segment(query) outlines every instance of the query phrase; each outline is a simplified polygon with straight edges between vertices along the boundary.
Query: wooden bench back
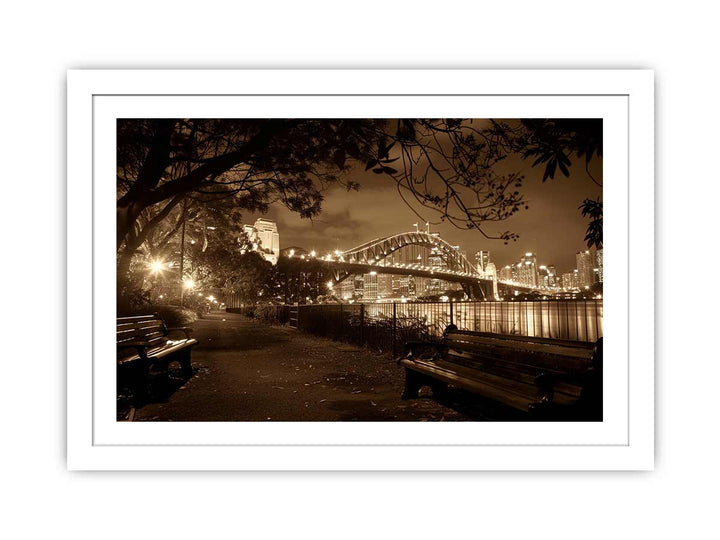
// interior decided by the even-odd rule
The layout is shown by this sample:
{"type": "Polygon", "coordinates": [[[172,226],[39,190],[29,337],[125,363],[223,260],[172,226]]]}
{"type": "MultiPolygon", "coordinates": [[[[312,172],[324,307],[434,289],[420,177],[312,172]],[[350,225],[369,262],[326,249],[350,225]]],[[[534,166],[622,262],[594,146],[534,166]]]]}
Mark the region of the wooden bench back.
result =
{"type": "MultiPolygon", "coordinates": [[[[593,352],[596,344],[576,341],[567,341],[521,336],[507,336],[458,330],[454,329],[445,333],[443,341],[444,349],[443,356],[444,360],[463,367],[480,371],[497,380],[514,381],[511,386],[513,392],[532,394],[536,392],[535,377],[543,373],[585,373],[593,364],[593,360],[601,362],[601,358],[593,359],[593,352]]],[[[577,399],[582,389],[574,384],[559,384],[556,396],[560,401],[577,399]]],[[[594,368],[602,369],[601,363],[594,368]]]]}
{"type": "Polygon", "coordinates": [[[539,371],[583,372],[590,367],[594,343],[574,341],[567,341],[521,336],[507,336],[466,331],[451,331],[444,336],[443,343],[447,348],[448,360],[454,357],[469,358],[491,358],[516,363],[519,368],[534,368],[529,371],[539,371]]]}
{"type": "Polygon", "coordinates": [[[144,316],[122,317],[117,319],[117,345],[121,347],[126,343],[130,343],[139,341],[149,343],[150,346],[160,345],[167,341],[167,333],[165,325],[162,319],[156,315],[142,315],[144,316]]]}

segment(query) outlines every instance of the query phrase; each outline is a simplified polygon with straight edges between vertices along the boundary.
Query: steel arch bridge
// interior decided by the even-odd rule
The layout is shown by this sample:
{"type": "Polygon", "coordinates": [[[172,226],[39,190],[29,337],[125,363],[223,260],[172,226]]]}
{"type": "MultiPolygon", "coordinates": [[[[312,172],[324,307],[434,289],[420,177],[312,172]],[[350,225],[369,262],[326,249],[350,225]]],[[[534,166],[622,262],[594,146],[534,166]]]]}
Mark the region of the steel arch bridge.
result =
{"type": "MultiPolygon", "coordinates": [[[[334,284],[338,284],[351,275],[375,272],[384,274],[409,275],[460,283],[469,298],[491,300],[498,298],[498,291],[506,292],[507,285],[481,276],[472,264],[456,249],[436,234],[418,231],[411,231],[372,240],[343,252],[336,251],[334,255],[328,255],[321,259],[333,269],[334,284]],[[426,247],[437,251],[448,268],[440,268],[428,266],[422,263],[394,263],[387,260],[397,250],[410,245],[426,247]]],[[[512,285],[514,289],[532,290],[512,285]]]]}
{"type": "Polygon", "coordinates": [[[380,239],[376,239],[346,251],[341,254],[347,261],[371,265],[376,264],[403,247],[410,245],[415,245],[438,249],[443,259],[451,270],[471,276],[480,277],[472,264],[455,248],[435,234],[417,231],[402,233],[380,239]]]}

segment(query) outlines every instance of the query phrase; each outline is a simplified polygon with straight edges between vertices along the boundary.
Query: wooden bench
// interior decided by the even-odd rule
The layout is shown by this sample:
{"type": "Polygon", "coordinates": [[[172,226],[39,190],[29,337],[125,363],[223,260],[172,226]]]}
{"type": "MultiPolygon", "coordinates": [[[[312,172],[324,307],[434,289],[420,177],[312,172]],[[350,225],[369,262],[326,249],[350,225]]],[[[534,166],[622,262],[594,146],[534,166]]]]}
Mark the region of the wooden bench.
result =
{"type": "Polygon", "coordinates": [[[146,395],[148,378],[151,372],[166,372],[170,363],[178,361],[184,377],[192,376],[191,349],[198,341],[189,336],[193,329],[186,327],[168,328],[161,317],[156,314],[131,317],[122,317],[117,319],[117,351],[118,381],[121,374],[129,375],[135,398],[142,398],[146,395]],[[170,339],[169,334],[182,331],[184,338],[179,339],[170,339]]]}
{"type": "Polygon", "coordinates": [[[449,385],[465,389],[538,419],[602,420],[602,337],[595,343],[461,331],[451,325],[446,329],[441,342],[410,342],[406,344],[406,356],[398,361],[405,368],[406,380],[403,399],[416,398],[421,387],[429,385],[435,398],[442,399],[449,385]]]}

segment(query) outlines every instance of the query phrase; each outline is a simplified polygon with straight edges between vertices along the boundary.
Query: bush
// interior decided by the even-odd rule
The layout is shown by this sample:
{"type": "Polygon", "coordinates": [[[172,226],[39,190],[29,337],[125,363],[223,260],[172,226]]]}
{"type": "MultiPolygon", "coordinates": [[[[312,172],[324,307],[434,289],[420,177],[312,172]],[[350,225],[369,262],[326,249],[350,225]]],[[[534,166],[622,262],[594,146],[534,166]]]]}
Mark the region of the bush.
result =
{"type": "Polygon", "coordinates": [[[175,327],[186,326],[192,323],[198,319],[198,315],[194,310],[178,306],[168,305],[154,305],[149,307],[150,313],[156,313],[162,317],[168,327],[175,327]]]}

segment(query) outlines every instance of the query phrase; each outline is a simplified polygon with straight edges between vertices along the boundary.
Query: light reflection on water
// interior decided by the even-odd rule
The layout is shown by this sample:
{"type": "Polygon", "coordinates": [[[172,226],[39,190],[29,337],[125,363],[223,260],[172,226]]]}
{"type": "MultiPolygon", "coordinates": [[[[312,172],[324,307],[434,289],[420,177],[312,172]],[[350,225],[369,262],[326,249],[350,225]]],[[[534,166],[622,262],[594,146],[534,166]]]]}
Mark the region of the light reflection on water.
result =
{"type": "MultiPolygon", "coordinates": [[[[603,300],[582,300],[507,302],[404,303],[395,304],[396,314],[399,325],[403,320],[424,322],[432,334],[439,335],[451,321],[452,309],[452,321],[459,329],[482,332],[585,341],[593,342],[603,335],[603,300]]],[[[393,317],[393,304],[368,304],[365,309],[368,317],[393,317]]]]}

